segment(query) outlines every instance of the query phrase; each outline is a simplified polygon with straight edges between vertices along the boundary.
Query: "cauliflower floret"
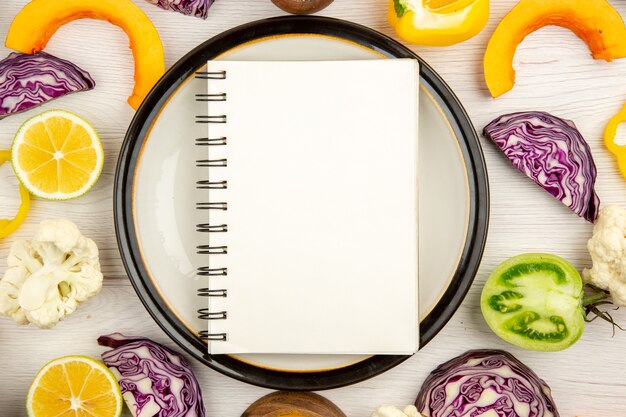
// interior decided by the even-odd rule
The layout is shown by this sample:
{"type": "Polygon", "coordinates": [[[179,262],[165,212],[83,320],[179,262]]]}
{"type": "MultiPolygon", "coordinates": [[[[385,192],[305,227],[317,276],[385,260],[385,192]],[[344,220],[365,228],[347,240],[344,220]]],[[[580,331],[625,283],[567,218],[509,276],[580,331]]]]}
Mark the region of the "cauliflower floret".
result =
{"type": "Polygon", "coordinates": [[[422,417],[420,413],[417,410],[415,406],[411,405],[407,406],[402,410],[392,406],[387,405],[379,407],[372,413],[371,417],[422,417]]]}
{"type": "Polygon", "coordinates": [[[0,314],[11,317],[17,322],[23,324],[30,322],[42,328],[52,327],[59,321],[76,310],[80,303],[97,294],[101,290],[103,277],[100,269],[98,249],[95,243],[81,234],[77,226],[69,220],[58,219],[42,221],[32,240],[20,240],[13,243],[8,259],[8,268],[0,283],[0,314]]]}
{"type": "Polygon", "coordinates": [[[593,230],[593,235],[587,246],[593,262],[592,269],[583,269],[583,281],[610,292],[614,304],[618,306],[626,306],[626,210],[616,206],[612,205],[601,209],[596,223],[593,230]]]}
{"type": "Polygon", "coordinates": [[[18,298],[20,289],[26,279],[30,275],[25,267],[21,266],[19,267],[11,268],[7,270],[2,280],[0,280],[0,314],[4,316],[11,316],[18,324],[27,324],[29,323],[24,310],[20,308],[18,298]]]}

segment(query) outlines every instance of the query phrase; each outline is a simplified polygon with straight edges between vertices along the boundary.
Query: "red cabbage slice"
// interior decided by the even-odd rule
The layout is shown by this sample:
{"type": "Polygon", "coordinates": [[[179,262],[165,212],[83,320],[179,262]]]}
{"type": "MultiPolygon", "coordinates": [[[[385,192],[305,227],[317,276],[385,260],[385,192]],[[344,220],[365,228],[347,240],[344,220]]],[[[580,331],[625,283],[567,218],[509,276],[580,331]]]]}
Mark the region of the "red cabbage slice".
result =
{"type": "Polygon", "coordinates": [[[172,10],[187,15],[206,19],[207,17],[209,8],[215,0],[146,0],[165,10],[172,10]]]}
{"type": "Polygon", "coordinates": [[[510,354],[499,350],[472,350],[439,366],[426,379],[417,397],[416,406],[423,417],[472,417],[484,415],[504,417],[559,417],[550,389],[533,371],[510,354]]]}
{"type": "Polygon", "coordinates": [[[494,120],[484,128],[483,134],[490,139],[500,148],[515,167],[525,174],[553,196],[570,208],[573,212],[591,222],[596,222],[600,201],[594,189],[597,171],[589,146],[573,122],[556,117],[545,112],[530,111],[503,115],[494,120]]]}
{"type": "Polygon", "coordinates": [[[44,52],[40,52],[33,54],[14,53],[9,54],[5,59],[0,61],[0,119],[12,114],[18,113],[35,107],[45,102],[76,92],[89,90],[95,88],[95,83],[89,74],[72,63],[44,52]]]}
{"type": "Polygon", "coordinates": [[[170,349],[147,338],[141,337],[127,337],[119,333],[115,333],[110,335],[98,337],[98,344],[114,348],[101,354],[102,358],[107,367],[112,371],[118,380],[122,394],[133,416],[140,417],[205,417],[205,409],[199,384],[188,365],[184,357],[170,349]]]}

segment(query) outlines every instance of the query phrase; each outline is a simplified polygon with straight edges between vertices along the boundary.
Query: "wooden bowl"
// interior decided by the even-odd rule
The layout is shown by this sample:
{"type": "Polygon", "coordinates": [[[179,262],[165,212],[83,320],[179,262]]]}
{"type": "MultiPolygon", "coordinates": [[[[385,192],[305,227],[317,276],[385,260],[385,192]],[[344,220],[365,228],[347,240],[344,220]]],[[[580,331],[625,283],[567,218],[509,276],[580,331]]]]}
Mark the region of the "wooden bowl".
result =
{"type": "Polygon", "coordinates": [[[308,14],[317,12],[323,9],[329,5],[334,0],[272,0],[273,3],[284,11],[295,14],[308,14]]]}
{"type": "Polygon", "coordinates": [[[323,397],[314,393],[304,392],[296,392],[278,391],[265,396],[256,401],[243,413],[241,417],[347,417],[335,404],[323,397]]]}

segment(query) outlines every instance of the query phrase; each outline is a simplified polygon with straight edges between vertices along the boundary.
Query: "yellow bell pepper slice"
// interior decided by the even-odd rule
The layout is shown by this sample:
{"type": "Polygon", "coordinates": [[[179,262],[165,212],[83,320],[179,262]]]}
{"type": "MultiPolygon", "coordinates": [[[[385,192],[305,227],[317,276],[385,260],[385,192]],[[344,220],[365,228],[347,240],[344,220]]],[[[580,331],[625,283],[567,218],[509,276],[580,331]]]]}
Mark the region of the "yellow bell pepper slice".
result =
{"type": "Polygon", "coordinates": [[[414,44],[433,46],[448,46],[467,40],[479,33],[485,26],[489,17],[489,0],[389,0],[388,18],[389,22],[401,39],[414,44]]]}
{"type": "MultiPolygon", "coordinates": [[[[19,191],[21,202],[17,213],[15,217],[11,219],[0,218],[0,238],[3,238],[15,232],[24,221],[29,210],[30,204],[30,195],[27,189],[21,184],[19,186],[19,191]]],[[[11,152],[8,150],[0,150],[0,165],[5,162],[11,160],[11,152]]]]}
{"type": "Polygon", "coordinates": [[[622,175],[626,178],[626,145],[619,145],[615,143],[615,139],[618,127],[622,122],[626,122],[626,104],[615,116],[610,119],[605,129],[604,136],[605,147],[617,158],[618,165],[622,175]]]}

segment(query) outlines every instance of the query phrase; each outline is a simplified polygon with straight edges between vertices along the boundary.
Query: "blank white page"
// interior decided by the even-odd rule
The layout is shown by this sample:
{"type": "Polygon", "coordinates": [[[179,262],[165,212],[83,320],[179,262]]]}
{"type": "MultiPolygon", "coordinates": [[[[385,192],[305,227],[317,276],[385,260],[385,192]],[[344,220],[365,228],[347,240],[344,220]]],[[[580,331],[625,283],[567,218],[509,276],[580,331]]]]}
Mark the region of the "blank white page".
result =
{"type": "Polygon", "coordinates": [[[251,62],[209,61],[208,72],[225,71],[226,79],[208,80],[208,94],[226,93],[226,100],[208,103],[208,115],[226,116],[226,123],[208,123],[209,138],[227,137],[227,145],[207,147],[209,160],[227,159],[227,167],[208,168],[210,181],[227,181],[227,188],[209,190],[210,202],[227,202],[227,210],[206,210],[211,225],[227,224],[227,233],[209,233],[211,246],[228,246],[227,254],[207,256],[212,269],[227,268],[227,276],[210,276],[210,288],[227,290],[227,297],[209,297],[210,312],[226,312],[226,318],[209,320],[208,329],[211,334],[227,333],[227,340],[209,342],[209,353],[412,354],[418,349],[417,142],[419,68],[417,60],[384,59],[363,61],[251,62]]]}

